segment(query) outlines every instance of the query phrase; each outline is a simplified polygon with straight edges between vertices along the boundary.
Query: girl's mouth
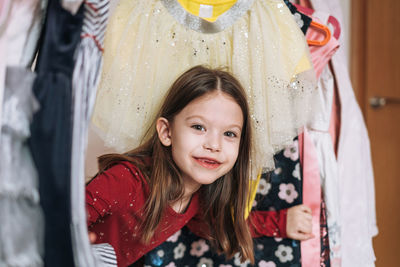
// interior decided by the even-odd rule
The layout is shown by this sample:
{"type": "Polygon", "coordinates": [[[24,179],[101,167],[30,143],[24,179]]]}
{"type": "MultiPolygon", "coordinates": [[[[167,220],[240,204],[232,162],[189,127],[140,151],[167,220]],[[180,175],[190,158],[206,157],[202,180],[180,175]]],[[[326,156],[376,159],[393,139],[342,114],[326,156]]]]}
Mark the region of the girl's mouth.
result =
{"type": "Polygon", "coordinates": [[[221,164],[221,163],[214,159],[208,158],[200,158],[194,157],[195,161],[200,165],[208,169],[214,169],[218,168],[221,164]]]}

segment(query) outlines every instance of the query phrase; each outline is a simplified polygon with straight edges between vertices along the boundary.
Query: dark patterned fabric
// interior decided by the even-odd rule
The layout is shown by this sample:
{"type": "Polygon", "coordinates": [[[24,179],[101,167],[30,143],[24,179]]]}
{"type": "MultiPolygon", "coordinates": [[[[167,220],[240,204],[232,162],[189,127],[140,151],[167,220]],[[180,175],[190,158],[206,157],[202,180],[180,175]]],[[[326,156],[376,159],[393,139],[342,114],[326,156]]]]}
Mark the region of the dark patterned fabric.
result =
{"type": "Polygon", "coordinates": [[[74,66],[74,55],[76,47],[80,41],[80,34],[83,20],[82,9],[74,16],[62,8],[59,0],[49,0],[47,16],[36,68],[37,76],[33,86],[34,93],[40,104],[40,110],[34,115],[31,127],[31,136],[29,143],[33,159],[39,173],[39,183],[40,203],[44,212],[45,224],[45,248],[44,265],[51,267],[69,267],[74,266],[70,225],[71,221],[70,174],[71,167],[72,121],[72,74],[74,66]]]}
{"type": "Polygon", "coordinates": [[[298,9],[288,0],[284,0],[285,3],[291,12],[294,17],[295,20],[300,28],[305,35],[311,23],[312,19],[306,15],[298,11],[298,9]]]}
{"type": "Polygon", "coordinates": [[[323,199],[323,196],[321,196],[322,200],[321,204],[320,225],[321,246],[320,266],[323,267],[330,267],[330,260],[329,253],[330,255],[329,240],[327,223],[326,208],[325,203],[323,199]]]}
{"type": "MultiPolygon", "coordinates": [[[[302,203],[302,189],[301,172],[299,159],[298,140],[296,139],[292,146],[282,151],[275,156],[276,168],[273,172],[267,174],[263,174],[258,187],[255,201],[253,206],[253,210],[278,210],[288,208],[302,203]]],[[[165,242],[145,256],[145,266],[166,266],[170,267],[193,266],[207,267],[212,266],[228,267],[239,266],[252,266],[248,263],[241,264],[237,254],[232,260],[227,260],[221,255],[217,255],[211,251],[211,247],[207,241],[192,234],[186,226],[172,236],[165,242]]],[[[255,266],[266,267],[282,266],[283,267],[300,267],[300,242],[289,239],[266,237],[254,239],[255,266]]]]}

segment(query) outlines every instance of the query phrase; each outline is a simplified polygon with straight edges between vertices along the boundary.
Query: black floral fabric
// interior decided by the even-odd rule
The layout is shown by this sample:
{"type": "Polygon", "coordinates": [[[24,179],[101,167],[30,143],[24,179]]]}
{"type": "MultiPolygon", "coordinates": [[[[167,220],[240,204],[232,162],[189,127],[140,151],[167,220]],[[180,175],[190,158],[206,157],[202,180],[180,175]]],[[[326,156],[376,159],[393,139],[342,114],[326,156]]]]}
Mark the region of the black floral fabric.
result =
{"type": "MultiPolygon", "coordinates": [[[[249,262],[241,263],[237,254],[233,259],[228,260],[222,255],[218,255],[212,251],[210,244],[205,240],[195,235],[186,227],[184,227],[173,235],[165,242],[146,255],[144,259],[144,265],[148,267],[156,267],[160,266],[175,267],[188,266],[209,267],[214,266],[223,267],[246,266],[273,267],[279,266],[286,267],[300,267],[300,242],[291,239],[267,237],[255,238],[254,243],[255,264],[251,265],[249,262]]],[[[288,208],[302,203],[302,185],[300,161],[299,162],[298,140],[296,138],[291,146],[274,156],[276,168],[273,172],[263,174],[259,183],[255,200],[253,206],[253,210],[279,210],[288,208]]]]}
{"type": "Polygon", "coordinates": [[[294,17],[295,20],[298,25],[304,34],[306,34],[307,31],[310,26],[312,20],[313,19],[308,16],[302,13],[288,0],[284,0],[284,1],[286,5],[289,9],[294,17]]]}

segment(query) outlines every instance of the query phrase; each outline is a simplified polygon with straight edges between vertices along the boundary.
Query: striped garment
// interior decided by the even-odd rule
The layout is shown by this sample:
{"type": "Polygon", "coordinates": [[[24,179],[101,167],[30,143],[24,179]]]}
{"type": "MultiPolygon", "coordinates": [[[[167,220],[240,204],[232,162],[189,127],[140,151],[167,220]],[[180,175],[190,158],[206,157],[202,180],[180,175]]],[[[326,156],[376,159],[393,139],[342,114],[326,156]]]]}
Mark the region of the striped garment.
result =
{"type": "Polygon", "coordinates": [[[103,59],[103,47],[104,37],[109,15],[109,0],[84,0],[84,18],[81,35],[81,41],[75,53],[75,63],[73,77],[73,134],[71,178],[72,231],[75,265],[88,267],[101,266],[92,255],[87,231],[85,201],[85,184],[84,167],[88,130],[91,115],[96,96],[97,87],[99,82],[103,59]]]}
{"type": "Polygon", "coordinates": [[[106,243],[100,243],[102,244],[98,244],[92,245],[92,249],[93,253],[98,261],[102,263],[101,267],[113,267],[117,266],[117,264],[116,255],[114,249],[110,244],[106,243]]]}

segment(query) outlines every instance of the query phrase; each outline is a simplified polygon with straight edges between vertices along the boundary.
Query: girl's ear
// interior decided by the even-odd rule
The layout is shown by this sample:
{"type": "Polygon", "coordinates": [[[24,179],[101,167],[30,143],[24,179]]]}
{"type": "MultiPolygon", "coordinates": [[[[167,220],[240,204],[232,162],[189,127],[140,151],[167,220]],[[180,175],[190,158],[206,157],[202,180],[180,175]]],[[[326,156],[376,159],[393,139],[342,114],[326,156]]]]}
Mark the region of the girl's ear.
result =
{"type": "Polygon", "coordinates": [[[170,125],[169,121],[165,118],[163,117],[161,117],[157,119],[156,124],[156,128],[160,142],[165,146],[170,146],[172,142],[171,141],[171,132],[170,125]]]}

